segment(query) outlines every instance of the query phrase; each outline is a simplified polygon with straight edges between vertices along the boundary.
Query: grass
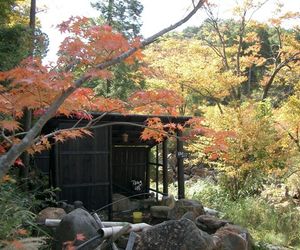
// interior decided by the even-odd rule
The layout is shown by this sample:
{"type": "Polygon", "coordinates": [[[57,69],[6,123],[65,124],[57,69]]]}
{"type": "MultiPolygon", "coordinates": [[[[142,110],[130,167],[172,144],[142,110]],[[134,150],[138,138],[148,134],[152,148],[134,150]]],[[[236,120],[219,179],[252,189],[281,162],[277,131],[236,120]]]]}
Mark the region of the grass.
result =
{"type": "Polygon", "coordinates": [[[40,249],[38,248],[28,248],[34,246],[40,246],[44,244],[46,238],[43,236],[48,236],[46,232],[39,228],[35,221],[36,216],[34,212],[36,206],[40,204],[40,201],[37,200],[32,193],[28,192],[24,192],[12,179],[8,179],[10,180],[0,183],[0,220],[1,224],[0,229],[0,248],[9,249],[16,249],[19,245],[26,249],[40,249]]]}
{"type": "Polygon", "coordinates": [[[285,207],[283,210],[277,209],[271,204],[259,196],[242,198],[234,201],[230,199],[226,191],[219,186],[209,181],[197,180],[199,181],[186,183],[186,192],[187,198],[196,199],[200,201],[204,206],[216,209],[221,212],[221,217],[229,220],[248,229],[255,241],[257,245],[263,245],[263,243],[267,243],[280,246],[291,247],[296,249],[300,249],[300,213],[296,206],[290,205],[285,207]]]}
{"type": "Polygon", "coordinates": [[[0,219],[2,225],[0,228],[0,239],[10,239],[14,237],[17,230],[23,228],[23,225],[34,221],[35,216],[30,210],[31,204],[30,197],[26,195],[17,188],[16,185],[9,183],[2,183],[0,186],[0,219]]]}

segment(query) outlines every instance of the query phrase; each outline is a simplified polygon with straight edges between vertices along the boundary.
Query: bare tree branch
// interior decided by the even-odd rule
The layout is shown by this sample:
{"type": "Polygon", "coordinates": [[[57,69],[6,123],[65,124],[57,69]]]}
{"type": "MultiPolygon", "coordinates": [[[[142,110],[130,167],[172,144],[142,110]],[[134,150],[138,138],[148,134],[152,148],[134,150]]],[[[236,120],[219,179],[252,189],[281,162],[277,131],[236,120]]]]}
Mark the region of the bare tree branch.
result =
{"type": "Polygon", "coordinates": [[[288,63],[300,61],[300,52],[298,52],[292,55],[288,58],[277,65],[276,66],[273,71],[268,81],[264,87],[263,91],[262,100],[264,100],[267,98],[269,91],[270,88],[274,81],[276,76],[282,68],[287,67],[289,67],[288,63]]]}

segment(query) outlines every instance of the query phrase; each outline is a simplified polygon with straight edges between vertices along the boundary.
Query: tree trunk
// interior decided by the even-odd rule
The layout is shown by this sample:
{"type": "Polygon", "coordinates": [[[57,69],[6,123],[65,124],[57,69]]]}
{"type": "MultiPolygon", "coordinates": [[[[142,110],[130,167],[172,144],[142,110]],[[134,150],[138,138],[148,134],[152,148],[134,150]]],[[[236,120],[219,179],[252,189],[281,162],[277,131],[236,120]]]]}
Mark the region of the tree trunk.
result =
{"type": "MultiPolygon", "coordinates": [[[[30,13],[30,18],[29,25],[30,31],[32,35],[31,36],[32,41],[31,42],[30,52],[30,56],[33,56],[35,47],[34,48],[35,40],[35,36],[36,16],[36,0],[31,0],[30,13]]],[[[30,162],[30,155],[26,152],[24,152],[21,157],[23,162],[24,166],[20,167],[19,176],[22,180],[24,182],[24,186],[26,189],[27,185],[26,185],[29,172],[30,162]]],[[[23,122],[23,126],[24,132],[26,132],[30,130],[32,125],[32,110],[26,108],[24,111],[23,122]]]]}

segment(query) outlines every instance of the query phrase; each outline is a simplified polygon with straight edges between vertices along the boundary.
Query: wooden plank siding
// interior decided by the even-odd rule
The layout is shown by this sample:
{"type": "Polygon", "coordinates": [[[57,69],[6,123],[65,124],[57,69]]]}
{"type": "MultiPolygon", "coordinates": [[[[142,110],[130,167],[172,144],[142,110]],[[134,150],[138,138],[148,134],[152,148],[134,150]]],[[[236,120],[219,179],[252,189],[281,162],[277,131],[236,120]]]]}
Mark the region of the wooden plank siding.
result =
{"type": "MultiPolygon", "coordinates": [[[[147,119],[152,116],[142,115],[133,115],[107,114],[95,124],[101,126],[93,130],[93,136],[68,140],[62,143],[55,143],[51,150],[43,153],[35,157],[36,164],[44,173],[49,172],[50,186],[59,187],[62,191],[58,193],[58,200],[64,200],[70,203],[80,199],[88,210],[96,210],[112,202],[112,196],[113,192],[121,193],[127,196],[134,194],[144,193],[149,192],[150,177],[149,156],[150,149],[158,143],[153,140],[149,140],[145,141],[141,140],[140,135],[143,128],[139,125],[145,125],[147,119]],[[142,181],[142,185],[141,190],[137,191],[133,189],[131,180],[142,181]],[[128,136],[128,141],[123,140],[122,136],[125,132],[128,136]],[[107,123],[110,126],[102,126],[107,123]]],[[[60,116],[52,119],[47,123],[43,129],[42,133],[46,134],[60,129],[71,128],[76,124],[83,127],[88,121],[80,121],[76,118],[60,116]]],[[[185,117],[159,116],[163,123],[171,122],[184,124],[189,118],[185,117]]],[[[164,192],[167,193],[167,153],[165,144],[164,160],[163,164],[158,164],[164,166],[164,192]]],[[[184,181],[181,177],[179,181],[179,197],[184,198],[184,181]]],[[[178,164],[178,170],[182,178],[183,164],[178,164]]],[[[178,151],[182,151],[182,142],[178,140],[180,144],[178,151]]],[[[102,114],[92,114],[96,117],[102,114]]],[[[179,163],[183,162],[179,159],[179,163]]]]}
{"type": "MultiPolygon", "coordinates": [[[[59,200],[66,200],[71,203],[76,200],[81,200],[86,207],[91,210],[98,209],[110,202],[110,179],[109,172],[110,136],[110,127],[109,127],[94,130],[93,137],[86,137],[73,140],[69,140],[63,143],[56,145],[57,149],[55,154],[56,160],[56,165],[57,184],[62,190],[59,194],[59,200]]],[[[69,122],[59,122],[58,129],[66,128],[70,127],[69,122]]]]}
{"type": "Polygon", "coordinates": [[[118,146],[114,146],[112,152],[112,168],[113,184],[114,192],[118,192],[127,195],[137,193],[143,193],[148,191],[148,185],[146,176],[147,172],[147,164],[149,148],[145,147],[134,147],[118,146]],[[142,189],[138,192],[134,190],[132,184],[131,180],[142,181],[142,189]]]}

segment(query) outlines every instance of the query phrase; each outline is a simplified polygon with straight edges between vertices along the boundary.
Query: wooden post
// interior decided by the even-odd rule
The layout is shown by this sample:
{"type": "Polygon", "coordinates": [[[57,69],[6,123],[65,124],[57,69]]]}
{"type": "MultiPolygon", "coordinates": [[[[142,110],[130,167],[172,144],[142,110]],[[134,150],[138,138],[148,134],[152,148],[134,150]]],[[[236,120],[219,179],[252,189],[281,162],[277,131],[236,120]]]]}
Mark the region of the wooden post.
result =
{"type": "Polygon", "coordinates": [[[149,146],[147,154],[147,158],[146,173],[146,188],[145,192],[149,192],[150,188],[150,166],[149,161],[151,149],[149,146]]]}
{"type": "Polygon", "coordinates": [[[163,141],[163,172],[163,192],[165,196],[168,196],[168,160],[167,158],[168,154],[168,150],[167,145],[168,145],[168,141],[167,139],[163,141]]]}
{"type": "MultiPolygon", "coordinates": [[[[113,201],[113,175],[112,162],[113,146],[114,146],[112,142],[112,126],[110,126],[107,128],[108,138],[108,142],[106,142],[110,145],[108,145],[109,151],[108,158],[108,165],[109,183],[109,191],[108,202],[110,205],[113,201]]],[[[108,215],[109,220],[112,220],[113,218],[113,211],[112,206],[109,206],[108,209],[108,215]]]]}
{"type": "Polygon", "coordinates": [[[158,198],[159,184],[159,165],[158,167],[159,162],[159,158],[158,145],[156,145],[156,199],[158,202],[158,198]]]}
{"type": "Polygon", "coordinates": [[[178,199],[184,199],[185,197],[184,177],[183,156],[183,143],[181,139],[182,135],[182,131],[178,130],[177,133],[178,138],[177,139],[177,158],[178,184],[178,199]]]}

